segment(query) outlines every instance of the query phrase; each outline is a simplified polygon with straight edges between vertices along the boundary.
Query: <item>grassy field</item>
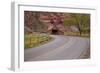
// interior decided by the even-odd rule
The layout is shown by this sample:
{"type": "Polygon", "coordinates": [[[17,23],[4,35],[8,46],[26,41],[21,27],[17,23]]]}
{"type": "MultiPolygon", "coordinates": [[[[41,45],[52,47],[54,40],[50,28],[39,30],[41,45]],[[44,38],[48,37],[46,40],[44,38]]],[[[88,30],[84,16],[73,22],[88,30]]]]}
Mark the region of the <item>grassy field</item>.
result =
{"type": "Polygon", "coordinates": [[[24,39],[24,47],[25,49],[39,46],[40,45],[44,44],[52,40],[53,38],[48,35],[38,34],[25,34],[24,39]]]}
{"type": "Polygon", "coordinates": [[[65,32],[64,35],[71,36],[76,36],[81,37],[85,37],[89,38],[90,36],[90,34],[88,33],[82,33],[81,36],[79,32],[65,32]]]}

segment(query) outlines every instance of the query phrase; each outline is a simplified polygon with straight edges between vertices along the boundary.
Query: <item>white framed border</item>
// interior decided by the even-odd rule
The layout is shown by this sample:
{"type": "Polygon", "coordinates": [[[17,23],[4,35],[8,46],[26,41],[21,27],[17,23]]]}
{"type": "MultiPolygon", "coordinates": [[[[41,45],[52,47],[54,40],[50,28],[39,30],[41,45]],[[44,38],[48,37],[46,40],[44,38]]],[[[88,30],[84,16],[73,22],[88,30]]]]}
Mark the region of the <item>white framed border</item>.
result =
{"type": "Polygon", "coordinates": [[[12,52],[11,59],[11,69],[15,71],[20,70],[25,70],[40,69],[52,68],[65,67],[67,68],[68,67],[85,66],[89,66],[94,65],[92,66],[96,65],[97,61],[96,53],[97,49],[93,49],[95,48],[95,43],[96,45],[95,41],[96,21],[96,9],[95,7],[77,6],[72,5],[60,6],[51,6],[39,5],[35,5],[31,3],[25,3],[17,2],[13,2],[12,5],[12,16],[11,21],[12,19],[11,23],[12,25],[11,29],[12,27],[12,33],[11,31],[12,35],[11,34],[12,38],[12,47],[11,54],[12,52]],[[75,13],[89,13],[91,16],[91,43],[92,47],[91,45],[91,58],[89,59],[85,59],[69,60],[65,60],[49,61],[43,61],[24,62],[24,12],[25,10],[30,11],[42,11],[46,12],[44,11],[51,12],[60,12],[75,13]]]}

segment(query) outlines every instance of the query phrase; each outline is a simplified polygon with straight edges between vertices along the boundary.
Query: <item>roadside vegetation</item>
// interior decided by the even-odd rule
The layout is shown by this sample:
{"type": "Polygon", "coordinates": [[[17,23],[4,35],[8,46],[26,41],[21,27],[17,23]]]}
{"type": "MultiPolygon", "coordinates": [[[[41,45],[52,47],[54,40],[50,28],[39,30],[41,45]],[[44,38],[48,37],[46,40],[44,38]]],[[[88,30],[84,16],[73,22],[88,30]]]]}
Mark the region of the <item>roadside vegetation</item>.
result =
{"type": "Polygon", "coordinates": [[[38,34],[25,34],[24,39],[24,47],[25,49],[28,48],[36,47],[40,45],[42,45],[51,41],[53,38],[48,35],[38,34]]]}
{"type": "Polygon", "coordinates": [[[90,34],[88,33],[83,33],[82,31],[81,36],[79,32],[65,32],[64,35],[69,36],[75,36],[87,38],[90,38],[90,34]]]}
{"type": "Polygon", "coordinates": [[[65,32],[65,35],[74,36],[87,37],[89,38],[90,36],[90,15],[88,14],[81,14],[79,13],[73,14],[74,13],[70,14],[70,18],[69,19],[65,19],[64,22],[64,26],[67,27],[67,26],[70,27],[75,27],[70,29],[72,29],[70,32],[69,30],[65,32]]]}

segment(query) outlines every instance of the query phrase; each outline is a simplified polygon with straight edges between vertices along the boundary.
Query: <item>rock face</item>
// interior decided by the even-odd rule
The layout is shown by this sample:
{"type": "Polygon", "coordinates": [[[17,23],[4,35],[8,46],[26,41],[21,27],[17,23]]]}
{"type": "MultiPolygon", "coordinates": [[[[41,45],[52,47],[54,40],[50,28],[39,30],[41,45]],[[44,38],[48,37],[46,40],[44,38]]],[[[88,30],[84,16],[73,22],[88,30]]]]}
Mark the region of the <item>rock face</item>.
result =
{"type": "Polygon", "coordinates": [[[40,20],[40,15],[41,13],[40,12],[28,11],[24,11],[24,31],[25,33],[29,32],[27,33],[38,32],[42,32],[46,30],[46,25],[41,21],[40,20]],[[27,30],[27,28],[28,28],[28,29],[27,30]],[[31,30],[31,31],[30,32],[30,30],[31,30]]]}
{"type": "Polygon", "coordinates": [[[48,27],[47,31],[52,34],[64,34],[65,28],[64,29],[63,18],[63,14],[59,13],[50,13],[47,15],[42,15],[41,13],[41,18],[44,22],[48,23],[48,27]]]}
{"type": "Polygon", "coordinates": [[[53,21],[51,20],[53,22],[49,22],[52,24],[49,26],[53,26],[52,27],[50,30],[50,27],[48,27],[49,32],[51,30],[51,33],[54,34],[64,34],[65,29],[63,24],[63,20],[61,18],[57,17],[56,16],[56,20],[54,17],[53,21]]]}
{"type": "Polygon", "coordinates": [[[65,28],[64,27],[63,20],[63,16],[65,16],[61,13],[46,12],[37,12],[29,11],[25,11],[24,14],[24,26],[28,28],[28,30],[26,30],[26,29],[25,27],[25,32],[28,32],[26,31],[31,32],[33,31],[34,32],[42,32],[54,34],[64,34],[65,28]],[[28,31],[29,29],[32,31],[28,31]]]}
{"type": "Polygon", "coordinates": [[[51,34],[60,34],[58,35],[62,34],[63,35],[65,30],[64,26],[61,25],[63,24],[56,24],[58,25],[53,24],[51,25],[49,25],[48,30],[51,34]]]}

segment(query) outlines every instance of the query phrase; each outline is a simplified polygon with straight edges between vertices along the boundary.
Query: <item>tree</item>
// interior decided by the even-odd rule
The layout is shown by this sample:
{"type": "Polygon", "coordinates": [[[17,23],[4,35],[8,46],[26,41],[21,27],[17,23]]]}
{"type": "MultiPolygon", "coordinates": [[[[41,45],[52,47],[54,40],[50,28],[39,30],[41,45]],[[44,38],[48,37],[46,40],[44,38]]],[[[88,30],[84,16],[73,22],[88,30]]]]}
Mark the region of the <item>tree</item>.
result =
{"type": "Polygon", "coordinates": [[[81,36],[83,30],[85,29],[83,28],[88,28],[89,31],[90,29],[89,30],[90,24],[90,15],[88,14],[82,14],[76,13],[78,14],[74,14],[70,15],[76,20],[76,23],[75,23],[80,33],[81,36]]]}

